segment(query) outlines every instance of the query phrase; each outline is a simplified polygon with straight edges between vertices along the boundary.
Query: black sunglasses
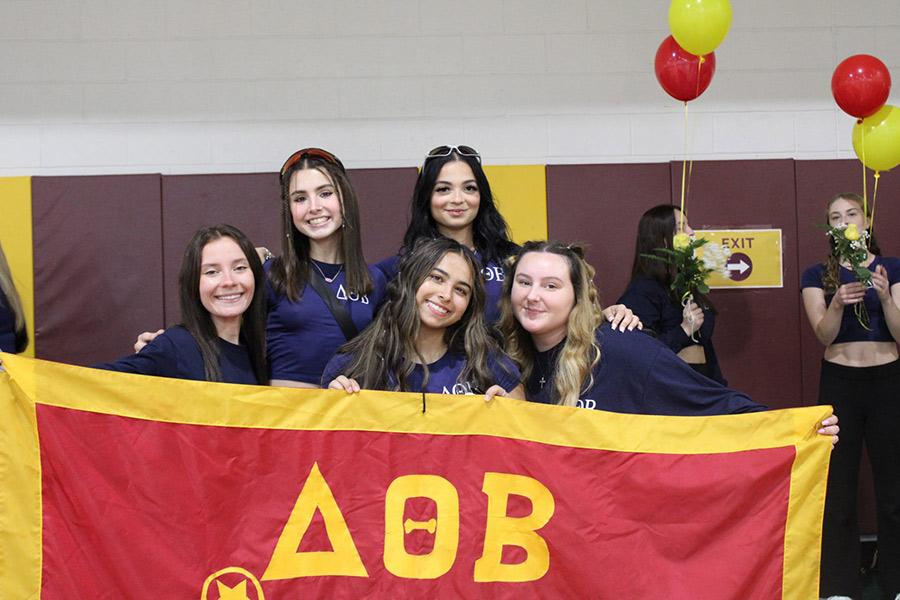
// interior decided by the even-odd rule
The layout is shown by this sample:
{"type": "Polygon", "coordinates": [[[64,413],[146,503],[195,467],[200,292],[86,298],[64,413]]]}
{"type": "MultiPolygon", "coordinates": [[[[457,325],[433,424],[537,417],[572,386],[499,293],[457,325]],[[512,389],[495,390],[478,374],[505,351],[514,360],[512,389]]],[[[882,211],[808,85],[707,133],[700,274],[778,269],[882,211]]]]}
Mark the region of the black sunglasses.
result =
{"type": "Polygon", "coordinates": [[[426,162],[430,158],[450,156],[454,152],[460,156],[470,157],[475,158],[481,165],[481,155],[472,147],[464,145],[453,145],[455,146],[442,145],[431,150],[425,158],[426,162]]]}

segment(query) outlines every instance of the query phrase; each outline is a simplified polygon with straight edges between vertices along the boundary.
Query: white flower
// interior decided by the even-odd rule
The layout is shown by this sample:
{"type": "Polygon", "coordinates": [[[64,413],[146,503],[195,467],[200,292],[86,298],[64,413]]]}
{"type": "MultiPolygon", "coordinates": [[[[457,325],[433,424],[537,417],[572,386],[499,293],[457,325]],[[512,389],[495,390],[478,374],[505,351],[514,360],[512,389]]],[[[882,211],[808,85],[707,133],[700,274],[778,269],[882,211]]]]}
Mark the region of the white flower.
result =
{"type": "Polygon", "coordinates": [[[720,244],[706,244],[703,248],[703,253],[702,260],[705,267],[712,271],[724,270],[728,258],[731,254],[731,250],[720,244]]]}

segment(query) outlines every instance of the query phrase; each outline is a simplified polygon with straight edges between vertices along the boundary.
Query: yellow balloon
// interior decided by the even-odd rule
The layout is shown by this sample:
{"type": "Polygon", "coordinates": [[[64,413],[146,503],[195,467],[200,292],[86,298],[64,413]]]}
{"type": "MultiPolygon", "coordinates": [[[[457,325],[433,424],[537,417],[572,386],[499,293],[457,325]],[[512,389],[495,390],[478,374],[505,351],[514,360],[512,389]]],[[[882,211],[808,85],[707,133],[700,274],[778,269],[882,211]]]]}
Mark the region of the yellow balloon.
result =
{"type": "Polygon", "coordinates": [[[875,171],[887,171],[900,164],[900,108],[891,105],[885,104],[879,111],[855,124],[853,128],[852,139],[853,147],[859,159],[869,168],[875,171]]]}
{"type": "Polygon", "coordinates": [[[727,35],[732,19],[732,10],[729,0],[672,0],[669,10],[669,23],[672,34],[678,44],[685,50],[693,54],[701,56],[710,53],[718,47],[727,35]]]}

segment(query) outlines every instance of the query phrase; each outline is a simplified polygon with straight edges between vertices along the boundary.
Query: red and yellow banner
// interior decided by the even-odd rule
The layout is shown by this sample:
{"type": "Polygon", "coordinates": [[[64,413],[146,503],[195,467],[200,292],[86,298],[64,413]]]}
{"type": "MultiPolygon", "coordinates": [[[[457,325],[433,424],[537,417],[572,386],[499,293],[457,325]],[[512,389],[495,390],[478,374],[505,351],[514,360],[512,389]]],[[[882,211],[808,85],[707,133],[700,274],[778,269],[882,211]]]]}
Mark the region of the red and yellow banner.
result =
{"type": "Polygon", "coordinates": [[[793,599],[817,598],[820,532],[830,440],[814,433],[828,406],[724,417],[662,417],[627,415],[470,397],[369,392],[351,396],[336,392],[253,387],[143,377],[74,367],[3,354],[6,371],[0,377],[0,598],[176,598],[214,600],[283,600],[301,598],[715,598],[793,599]]]}

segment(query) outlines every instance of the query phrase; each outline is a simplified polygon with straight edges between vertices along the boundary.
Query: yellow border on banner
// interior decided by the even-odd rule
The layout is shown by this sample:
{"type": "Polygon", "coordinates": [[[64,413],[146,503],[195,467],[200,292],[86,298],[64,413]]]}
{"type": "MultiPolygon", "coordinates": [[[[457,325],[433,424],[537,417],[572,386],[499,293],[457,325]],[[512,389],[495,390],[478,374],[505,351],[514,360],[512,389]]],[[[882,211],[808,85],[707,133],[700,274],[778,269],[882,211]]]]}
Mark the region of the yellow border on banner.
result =
{"type": "MultiPolygon", "coordinates": [[[[41,581],[42,540],[40,459],[35,416],[35,404],[28,398],[16,393],[15,386],[7,373],[0,371],[0,599],[26,599],[39,598],[41,581]]],[[[2,354],[3,360],[11,355],[2,354]]]]}
{"type": "Polygon", "coordinates": [[[668,417],[625,414],[528,403],[502,398],[486,403],[479,397],[425,394],[425,413],[422,394],[365,391],[351,396],[339,391],[245,386],[159,378],[97,370],[2,354],[15,391],[27,398],[33,412],[34,403],[105,414],[172,423],[264,429],[389,432],[461,436],[482,435],[597,450],[671,454],[707,454],[792,446],[799,452],[792,469],[784,553],[783,598],[815,598],[818,590],[818,548],[831,439],[816,433],[819,423],[831,413],[831,407],[821,406],[738,415],[702,417],[668,417]]]}
{"type": "Polygon", "coordinates": [[[0,238],[13,275],[13,279],[23,305],[29,337],[29,344],[23,354],[34,357],[34,276],[31,177],[2,177],[0,181],[0,221],[0,238]]]}

